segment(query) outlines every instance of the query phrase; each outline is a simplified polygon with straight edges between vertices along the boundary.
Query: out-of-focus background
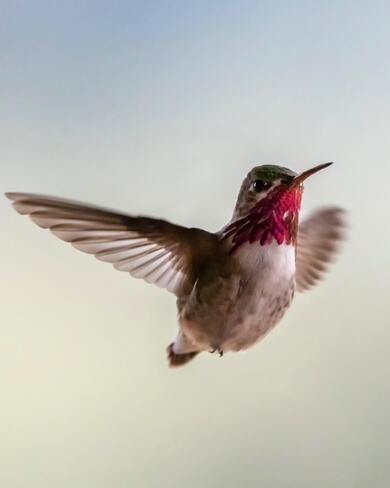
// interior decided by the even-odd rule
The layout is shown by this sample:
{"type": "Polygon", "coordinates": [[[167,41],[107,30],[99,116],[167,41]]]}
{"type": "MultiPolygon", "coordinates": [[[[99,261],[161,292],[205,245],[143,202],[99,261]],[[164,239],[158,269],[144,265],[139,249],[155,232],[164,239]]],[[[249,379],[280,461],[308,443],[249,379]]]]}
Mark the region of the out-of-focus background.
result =
{"type": "Polygon", "coordinates": [[[321,162],[335,161],[336,165],[307,181],[303,205],[306,211],[325,204],[341,205],[349,210],[350,232],[340,259],[322,285],[298,298],[279,326],[261,344],[247,352],[219,358],[205,354],[183,369],[168,370],[164,350],[176,332],[175,297],[72,249],[14,212],[5,198],[0,199],[0,302],[0,486],[9,488],[182,487],[389,487],[389,460],[389,358],[390,122],[389,3],[385,1],[273,2],[85,1],[0,1],[0,191],[32,191],[63,196],[139,214],[149,214],[214,231],[229,219],[241,181],[253,164],[278,162],[299,171],[321,162]]]}

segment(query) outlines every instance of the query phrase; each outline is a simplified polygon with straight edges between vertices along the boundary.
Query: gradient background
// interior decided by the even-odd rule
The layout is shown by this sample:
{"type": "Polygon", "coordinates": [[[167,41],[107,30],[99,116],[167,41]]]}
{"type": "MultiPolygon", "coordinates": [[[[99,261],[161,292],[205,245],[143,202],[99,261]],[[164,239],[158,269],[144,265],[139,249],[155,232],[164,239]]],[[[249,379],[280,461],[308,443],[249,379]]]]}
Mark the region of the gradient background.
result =
{"type": "Polygon", "coordinates": [[[139,213],[163,216],[175,222],[216,230],[229,219],[241,180],[254,164],[280,162],[298,171],[328,160],[338,163],[306,183],[305,210],[329,203],[345,206],[350,212],[350,238],[338,263],[321,286],[298,298],[280,325],[261,344],[246,353],[217,357],[204,354],[185,369],[168,370],[164,350],[176,332],[175,297],[70,248],[15,213],[4,198],[0,202],[1,233],[0,382],[0,485],[5,488],[174,487],[386,487],[390,485],[389,362],[390,123],[389,2],[363,1],[184,2],[180,1],[0,1],[0,190],[43,192],[139,213]]]}

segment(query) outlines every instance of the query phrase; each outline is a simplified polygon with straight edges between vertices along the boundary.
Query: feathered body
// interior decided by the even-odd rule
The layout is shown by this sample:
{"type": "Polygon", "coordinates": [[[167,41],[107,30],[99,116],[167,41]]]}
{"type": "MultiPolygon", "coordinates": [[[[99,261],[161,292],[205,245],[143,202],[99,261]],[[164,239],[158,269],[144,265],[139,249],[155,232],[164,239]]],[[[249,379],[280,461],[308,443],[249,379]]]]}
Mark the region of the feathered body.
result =
{"type": "Polygon", "coordinates": [[[336,246],[342,235],[343,220],[341,210],[337,208],[319,210],[299,225],[299,214],[303,189],[302,181],[329,163],[314,168],[299,175],[286,168],[266,165],[255,167],[243,181],[231,222],[219,232],[213,234],[200,229],[186,228],[161,220],[144,217],[134,217],[70,201],[32,194],[16,193],[7,194],[18,212],[29,215],[40,226],[46,228],[81,251],[94,254],[98,259],[112,263],[118,269],[167,289],[177,296],[179,331],[177,338],[167,349],[170,366],[178,366],[186,363],[201,351],[218,351],[221,355],[225,352],[247,349],[263,337],[281,318],[293,299],[295,289],[302,291],[316,283],[336,250],[336,246]]]}
{"type": "MultiPolygon", "coordinates": [[[[266,334],[282,317],[292,300],[295,289],[295,242],[297,237],[298,217],[301,201],[302,187],[284,188],[277,186],[266,196],[255,204],[246,215],[240,217],[236,214],[232,221],[218,236],[221,243],[220,255],[226,255],[220,267],[212,266],[213,276],[210,276],[210,265],[206,267],[206,275],[199,275],[196,283],[189,296],[181,302],[179,320],[187,338],[185,352],[197,350],[238,351],[250,347],[266,334]]],[[[183,345],[179,342],[172,347],[174,352],[183,351],[183,345]]]]}
{"type": "Polygon", "coordinates": [[[223,352],[246,349],[254,344],[268,332],[281,318],[292,300],[295,288],[295,251],[292,245],[271,243],[270,246],[256,248],[246,243],[241,247],[240,252],[229,258],[229,263],[220,270],[215,269],[212,277],[208,274],[200,275],[188,298],[179,300],[179,321],[187,340],[184,348],[179,335],[179,341],[173,347],[174,353],[208,350],[223,352]]]}

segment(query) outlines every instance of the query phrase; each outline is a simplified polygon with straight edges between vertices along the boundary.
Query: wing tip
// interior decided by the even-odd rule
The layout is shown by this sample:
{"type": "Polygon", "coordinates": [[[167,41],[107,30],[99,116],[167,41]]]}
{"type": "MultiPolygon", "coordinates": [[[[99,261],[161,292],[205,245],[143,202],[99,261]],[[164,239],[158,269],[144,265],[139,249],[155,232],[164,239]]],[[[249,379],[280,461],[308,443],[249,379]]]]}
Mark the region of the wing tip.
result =
{"type": "Polygon", "coordinates": [[[35,194],[28,193],[22,192],[5,192],[4,195],[6,198],[14,202],[21,201],[19,200],[24,200],[34,198],[39,198],[39,195],[35,194]]]}
{"type": "Polygon", "coordinates": [[[16,196],[20,193],[14,192],[5,192],[4,195],[6,198],[12,201],[13,201],[18,197],[16,196]]]}
{"type": "Polygon", "coordinates": [[[349,222],[349,212],[344,208],[340,206],[328,206],[321,209],[327,213],[330,218],[332,222],[332,226],[334,226],[334,231],[338,234],[334,236],[336,243],[347,240],[347,236],[349,227],[350,227],[349,222]]]}

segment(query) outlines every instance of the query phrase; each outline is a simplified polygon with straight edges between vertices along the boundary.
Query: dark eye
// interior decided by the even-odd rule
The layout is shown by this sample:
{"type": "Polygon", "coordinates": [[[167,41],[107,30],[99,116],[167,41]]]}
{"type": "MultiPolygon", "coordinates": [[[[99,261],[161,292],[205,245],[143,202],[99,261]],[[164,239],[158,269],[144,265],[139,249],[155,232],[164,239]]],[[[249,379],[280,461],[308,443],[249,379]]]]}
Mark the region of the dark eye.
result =
{"type": "Polygon", "coordinates": [[[255,180],[252,185],[252,187],[255,192],[259,193],[269,188],[270,187],[270,183],[260,180],[255,180]]]}

